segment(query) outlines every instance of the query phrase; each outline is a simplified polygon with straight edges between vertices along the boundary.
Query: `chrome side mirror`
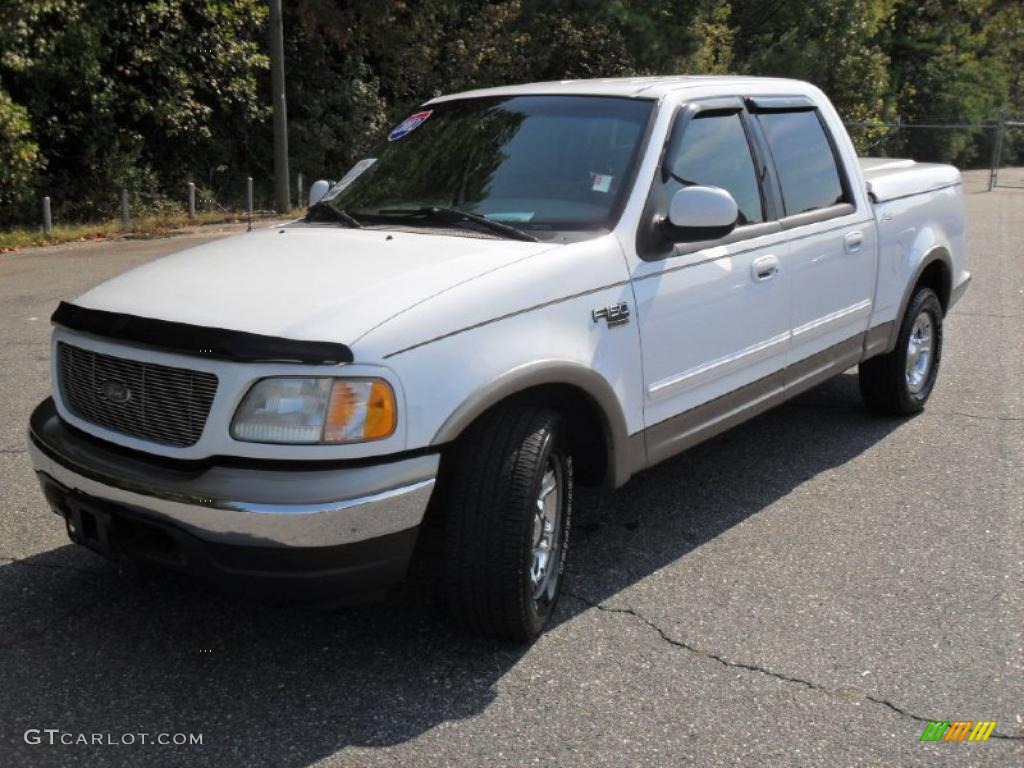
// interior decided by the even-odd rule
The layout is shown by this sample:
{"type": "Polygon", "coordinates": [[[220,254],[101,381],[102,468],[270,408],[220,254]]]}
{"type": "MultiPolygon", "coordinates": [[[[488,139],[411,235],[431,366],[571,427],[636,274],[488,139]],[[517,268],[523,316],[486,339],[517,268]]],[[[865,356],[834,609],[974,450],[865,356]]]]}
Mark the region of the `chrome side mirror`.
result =
{"type": "Polygon", "coordinates": [[[311,207],[321,201],[330,189],[330,182],[326,180],[321,179],[312,184],[309,191],[308,204],[311,207]]]}

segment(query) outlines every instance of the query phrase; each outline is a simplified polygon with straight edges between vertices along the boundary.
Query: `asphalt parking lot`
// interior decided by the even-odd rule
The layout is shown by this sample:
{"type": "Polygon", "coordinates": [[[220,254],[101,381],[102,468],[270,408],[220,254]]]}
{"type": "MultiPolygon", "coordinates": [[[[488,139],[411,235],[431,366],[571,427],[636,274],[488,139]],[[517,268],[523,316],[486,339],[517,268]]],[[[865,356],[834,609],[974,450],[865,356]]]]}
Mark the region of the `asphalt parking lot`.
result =
{"type": "Polygon", "coordinates": [[[211,236],[62,246],[0,257],[0,637],[0,765],[527,766],[774,765],[1024,765],[1024,190],[968,195],[973,285],[949,319],[939,384],[925,414],[907,421],[872,418],[861,408],[854,371],[636,478],[617,492],[579,496],[568,583],[553,628],[530,648],[510,647],[450,632],[429,592],[411,585],[378,605],[324,612],[226,595],[183,577],[113,564],[68,543],[62,522],[44,505],[23,446],[28,413],[48,392],[48,318],[56,304],[125,269],[211,236]],[[50,728],[74,734],[202,733],[201,746],[26,744],[25,730],[50,728]],[[928,720],[997,720],[995,734],[985,743],[920,743],[928,720]]]}

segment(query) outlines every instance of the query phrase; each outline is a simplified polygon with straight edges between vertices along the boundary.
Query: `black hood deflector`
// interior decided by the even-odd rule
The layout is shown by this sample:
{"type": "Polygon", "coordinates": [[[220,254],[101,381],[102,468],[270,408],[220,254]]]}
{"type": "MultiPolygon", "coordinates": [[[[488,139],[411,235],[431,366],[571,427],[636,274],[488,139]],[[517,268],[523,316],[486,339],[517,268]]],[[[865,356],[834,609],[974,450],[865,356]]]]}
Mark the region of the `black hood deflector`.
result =
{"type": "Polygon", "coordinates": [[[348,346],[339,343],[290,339],[219,328],[213,328],[82,307],[62,301],[50,319],[53,323],[69,329],[113,340],[130,342],[164,351],[199,357],[214,358],[239,362],[287,362],[329,365],[353,362],[353,355],[348,346]]]}

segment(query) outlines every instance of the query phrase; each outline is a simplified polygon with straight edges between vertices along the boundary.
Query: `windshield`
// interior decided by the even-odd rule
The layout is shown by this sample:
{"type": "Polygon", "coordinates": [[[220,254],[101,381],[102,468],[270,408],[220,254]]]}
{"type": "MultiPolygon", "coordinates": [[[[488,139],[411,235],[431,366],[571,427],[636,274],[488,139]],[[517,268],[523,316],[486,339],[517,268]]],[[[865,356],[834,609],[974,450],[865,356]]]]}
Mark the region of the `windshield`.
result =
{"type": "Polygon", "coordinates": [[[529,231],[595,229],[613,226],[633,169],[654,102],[646,100],[575,96],[532,96],[461,100],[430,105],[402,122],[323,199],[329,205],[367,223],[411,216],[429,209],[456,209],[529,231]]]}

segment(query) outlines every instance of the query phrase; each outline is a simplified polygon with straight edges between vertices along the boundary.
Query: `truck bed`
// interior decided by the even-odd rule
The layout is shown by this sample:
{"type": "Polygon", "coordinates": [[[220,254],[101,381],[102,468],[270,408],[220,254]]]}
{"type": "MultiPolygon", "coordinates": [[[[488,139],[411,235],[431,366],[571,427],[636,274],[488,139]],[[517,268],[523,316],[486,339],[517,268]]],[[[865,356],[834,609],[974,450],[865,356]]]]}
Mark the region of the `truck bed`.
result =
{"type": "Polygon", "coordinates": [[[867,184],[869,193],[876,203],[930,192],[961,183],[960,173],[954,166],[929,163],[921,163],[908,159],[878,158],[858,158],[867,184]]]}

